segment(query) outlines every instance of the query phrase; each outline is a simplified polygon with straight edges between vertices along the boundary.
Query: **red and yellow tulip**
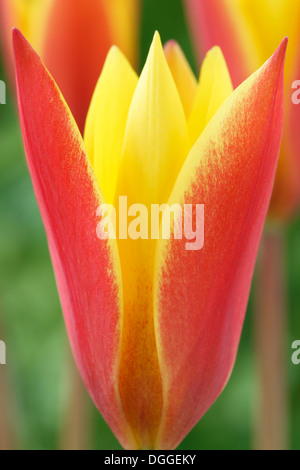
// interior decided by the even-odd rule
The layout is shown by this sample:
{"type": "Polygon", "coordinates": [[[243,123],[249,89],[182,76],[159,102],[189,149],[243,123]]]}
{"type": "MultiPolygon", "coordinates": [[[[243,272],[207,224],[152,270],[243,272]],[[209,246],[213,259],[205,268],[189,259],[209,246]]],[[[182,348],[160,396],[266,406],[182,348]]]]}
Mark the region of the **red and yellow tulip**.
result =
{"type": "Polygon", "coordinates": [[[87,112],[93,92],[107,54],[111,46],[115,44],[123,51],[133,65],[137,64],[138,56],[138,28],[140,9],[140,0],[14,0],[0,0],[0,26],[6,62],[11,75],[13,75],[13,56],[11,42],[11,31],[14,26],[21,30],[30,41],[43,59],[59,86],[70,107],[79,127],[83,131],[87,112]]]}
{"type": "Polygon", "coordinates": [[[290,218],[299,209],[300,199],[300,143],[299,139],[300,125],[300,107],[292,103],[292,83],[300,78],[300,0],[185,0],[186,7],[199,62],[208,49],[218,44],[224,53],[235,86],[238,85],[264,61],[268,58],[282,37],[289,36],[289,45],[286,63],[285,114],[283,138],[277,174],[269,213],[271,217],[284,220],[290,218]]]}
{"type": "Polygon", "coordinates": [[[171,449],[176,447],[221,393],[231,373],[237,352],[258,247],[273,185],[283,123],[283,72],[286,40],[265,64],[233,93],[229,74],[221,51],[217,48],[211,50],[203,64],[199,84],[195,79],[178,45],[173,42],[167,44],[164,55],[159,36],[156,32],[143,72],[139,78],[117,47],[110,50],[91,103],[83,141],[71,113],[58,88],[38,56],[19,32],[14,31],[14,41],[19,109],[26,154],[35,192],[45,226],[67,328],[76,361],[87,388],[96,405],[123,446],[128,449],[171,449]],[[184,241],[172,237],[168,240],[98,238],[96,231],[99,220],[97,208],[104,201],[115,205],[120,195],[127,195],[129,205],[138,203],[150,208],[150,204],[205,204],[205,244],[200,251],[186,251],[184,241]]]}

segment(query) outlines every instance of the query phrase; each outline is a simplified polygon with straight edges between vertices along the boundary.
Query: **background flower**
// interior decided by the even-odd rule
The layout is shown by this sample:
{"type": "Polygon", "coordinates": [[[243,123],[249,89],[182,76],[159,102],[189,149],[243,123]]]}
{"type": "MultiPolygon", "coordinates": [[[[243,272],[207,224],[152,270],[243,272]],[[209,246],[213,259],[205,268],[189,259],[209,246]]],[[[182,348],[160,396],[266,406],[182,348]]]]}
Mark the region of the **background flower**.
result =
{"type": "Polygon", "coordinates": [[[11,38],[12,27],[18,27],[37,50],[59,85],[71,109],[81,131],[83,130],[87,112],[93,91],[109,49],[115,43],[137,68],[139,43],[140,19],[140,0],[84,0],[0,0],[0,19],[1,33],[7,67],[12,81],[14,84],[13,61],[11,38]]]}
{"type": "Polygon", "coordinates": [[[285,36],[289,36],[289,49],[287,53],[285,93],[285,113],[284,132],[278,168],[269,212],[269,216],[276,219],[286,219],[296,214],[300,203],[300,143],[299,139],[300,113],[300,107],[292,103],[292,81],[299,79],[298,75],[300,68],[300,0],[276,0],[272,2],[268,0],[196,0],[185,0],[186,9],[199,62],[208,49],[218,44],[223,50],[235,87],[269,57],[271,51],[281,40],[285,36]]]}

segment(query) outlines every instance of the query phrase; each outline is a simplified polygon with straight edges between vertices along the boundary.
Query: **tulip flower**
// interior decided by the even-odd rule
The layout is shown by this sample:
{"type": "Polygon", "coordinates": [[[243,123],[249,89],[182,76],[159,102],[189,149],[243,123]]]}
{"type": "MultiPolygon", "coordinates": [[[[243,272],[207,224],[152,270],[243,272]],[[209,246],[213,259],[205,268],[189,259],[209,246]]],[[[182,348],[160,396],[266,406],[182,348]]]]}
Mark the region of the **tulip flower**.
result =
{"type": "Polygon", "coordinates": [[[6,62],[11,76],[14,76],[13,69],[13,58],[11,42],[11,27],[18,27],[29,39],[41,56],[54,77],[70,107],[81,131],[83,131],[87,112],[92,95],[108,51],[113,44],[117,44],[135,66],[137,62],[137,43],[139,8],[140,0],[42,0],[0,0],[0,24],[6,62]]]}
{"type": "Polygon", "coordinates": [[[236,357],[257,251],[273,185],[283,123],[283,71],[286,40],[271,58],[233,93],[228,70],[219,48],[211,50],[203,64],[199,85],[192,77],[190,69],[179,48],[174,42],[167,44],[165,55],[157,32],[154,37],[144,69],[139,78],[116,46],[110,50],[91,103],[83,141],[68,107],[55,83],[38,56],[19,32],[14,31],[14,43],[19,109],[26,154],[35,192],[45,226],[68,333],[76,361],[86,386],[97,407],[123,446],[128,449],[171,449],[176,447],[217,398],[228,380],[236,357]],[[172,236],[181,221],[175,216],[170,239],[117,237],[112,227],[99,233],[99,208],[105,202],[115,206],[121,195],[126,197],[129,205],[142,203],[147,209],[156,204],[205,205],[205,241],[202,250],[186,250],[186,240],[172,236]],[[191,95],[183,85],[194,87],[194,102],[191,107],[191,95]]]}
{"type": "Polygon", "coordinates": [[[290,219],[299,210],[300,198],[300,152],[299,137],[300,107],[292,104],[292,83],[299,78],[300,62],[300,0],[278,0],[274,1],[264,0],[185,0],[188,16],[199,62],[205,52],[215,45],[219,45],[222,49],[233,80],[234,86],[238,85],[264,61],[268,58],[283,36],[289,36],[289,49],[286,61],[285,114],[283,138],[277,173],[268,217],[282,221],[290,219]]]}

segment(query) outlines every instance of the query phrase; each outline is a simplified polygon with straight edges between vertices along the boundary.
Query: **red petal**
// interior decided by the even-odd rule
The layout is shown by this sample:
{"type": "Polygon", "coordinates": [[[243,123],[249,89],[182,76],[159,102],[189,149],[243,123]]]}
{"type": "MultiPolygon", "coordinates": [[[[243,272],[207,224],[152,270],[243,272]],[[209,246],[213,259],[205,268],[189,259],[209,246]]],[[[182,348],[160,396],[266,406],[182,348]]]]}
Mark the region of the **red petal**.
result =
{"type": "Polygon", "coordinates": [[[96,233],[97,226],[96,209],[103,200],[85,151],[79,131],[57,87],[38,57],[19,31],[14,30],[14,38],[19,109],[27,159],[36,195],[45,227],[66,323],[75,358],[88,390],[97,406],[124,447],[134,447],[134,443],[124,417],[119,394],[118,379],[118,370],[120,351],[121,291],[119,262],[116,245],[109,241],[98,240],[96,233]]]}
{"type": "Polygon", "coordinates": [[[257,72],[230,96],[214,117],[192,150],[175,185],[169,204],[205,204],[205,238],[203,250],[197,251],[185,251],[186,239],[159,242],[155,292],[157,301],[156,326],[160,367],[163,385],[163,411],[162,422],[157,444],[158,448],[174,448],[198,421],[216,399],[226,384],[235,360],[245,313],[256,256],[273,185],[283,125],[283,67],[286,44],[285,40],[272,58],[257,72]]]}

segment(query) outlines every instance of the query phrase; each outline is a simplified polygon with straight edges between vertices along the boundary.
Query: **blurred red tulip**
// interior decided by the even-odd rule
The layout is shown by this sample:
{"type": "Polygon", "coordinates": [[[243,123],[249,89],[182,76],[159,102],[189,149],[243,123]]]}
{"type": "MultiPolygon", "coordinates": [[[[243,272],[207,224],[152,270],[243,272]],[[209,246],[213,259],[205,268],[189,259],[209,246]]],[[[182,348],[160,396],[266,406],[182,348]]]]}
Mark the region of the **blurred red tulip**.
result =
{"type": "Polygon", "coordinates": [[[12,27],[18,27],[34,46],[44,61],[60,88],[70,107],[80,129],[83,133],[86,116],[93,91],[109,49],[115,43],[136,66],[138,53],[138,33],[140,0],[29,0],[0,0],[0,19],[1,33],[5,57],[10,76],[13,76],[13,58],[11,42],[11,33],[12,27]]]}
{"type": "Polygon", "coordinates": [[[300,198],[300,105],[292,104],[292,83],[300,77],[300,0],[279,0],[273,1],[263,0],[184,0],[199,63],[207,51],[215,45],[219,45],[224,53],[233,81],[234,86],[238,85],[264,61],[268,58],[282,37],[289,36],[289,45],[286,63],[285,112],[283,139],[274,189],[272,196],[269,212],[270,217],[283,220],[288,219],[299,210],[300,198]]]}

